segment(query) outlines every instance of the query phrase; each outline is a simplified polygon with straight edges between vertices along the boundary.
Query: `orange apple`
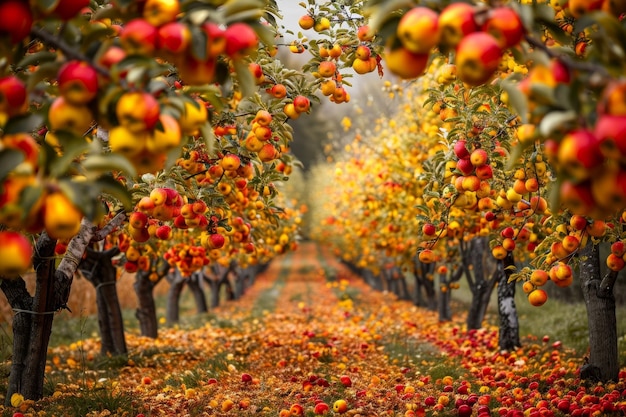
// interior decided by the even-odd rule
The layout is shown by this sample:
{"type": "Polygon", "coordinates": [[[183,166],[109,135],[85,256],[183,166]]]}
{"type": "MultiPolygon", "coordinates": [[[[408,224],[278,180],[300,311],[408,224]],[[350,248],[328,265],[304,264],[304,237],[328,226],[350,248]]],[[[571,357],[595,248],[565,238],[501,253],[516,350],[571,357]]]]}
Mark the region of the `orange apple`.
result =
{"type": "Polygon", "coordinates": [[[401,78],[406,79],[416,78],[424,74],[429,58],[429,53],[419,54],[413,53],[404,47],[398,47],[394,49],[387,47],[385,50],[383,57],[387,67],[392,73],[401,78]]]}
{"type": "Polygon", "coordinates": [[[179,0],[146,0],[143,7],[143,16],[146,21],[152,25],[157,27],[174,21],[180,12],[180,7],[179,0]]]}
{"type": "Polygon", "coordinates": [[[299,26],[304,30],[307,30],[313,28],[315,24],[315,20],[312,16],[307,14],[300,17],[298,21],[299,26]]]}
{"type": "Polygon", "coordinates": [[[152,55],[156,48],[158,36],[158,28],[141,18],[136,18],[126,23],[123,27],[119,36],[122,47],[129,53],[133,54],[152,55]]]}
{"type": "Polygon", "coordinates": [[[486,164],[488,160],[488,154],[484,149],[480,148],[473,150],[471,154],[470,155],[470,162],[476,167],[478,167],[486,164]]]}
{"type": "Polygon", "coordinates": [[[520,17],[512,8],[506,7],[496,7],[488,11],[487,19],[483,25],[482,30],[491,34],[495,38],[502,49],[507,49],[520,43],[524,35],[525,30],[520,17]]]}
{"type": "Polygon", "coordinates": [[[80,229],[81,221],[83,217],[83,213],[70,201],[66,195],[61,192],[51,192],[45,196],[44,205],[44,227],[50,237],[54,239],[69,239],[75,236],[80,229]]]}
{"type": "Polygon", "coordinates": [[[336,65],[334,61],[324,61],[320,62],[319,66],[318,71],[321,76],[325,78],[329,78],[334,76],[336,72],[336,65]]]}
{"type": "Polygon", "coordinates": [[[581,181],[590,177],[594,169],[598,167],[604,162],[604,158],[600,148],[600,142],[593,133],[585,129],[579,129],[568,133],[564,136],[559,145],[557,158],[559,166],[571,177],[577,181],[581,181]]]}
{"type": "Polygon", "coordinates": [[[178,73],[183,83],[189,85],[204,85],[214,83],[217,69],[217,60],[210,58],[206,60],[199,60],[192,56],[188,56],[178,64],[178,73]]]}
{"type": "Polygon", "coordinates": [[[84,135],[90,128],[93,120],[93,115],[87,106],[72,104],[61,96],[55,99],[50,106],[48,113],[49,128],[54,131],[59,130],[68,131],[80,136],[84,135]]]}
{"type": "Polygon", "coordinates": [[[438,14],[429,8],[421,6],[418,6],[411,9],[403,15],[398,24],[396,32],[397,37],[405,48],[412,53],[417,54],[428,54],[434,46],[438,44],[440,36],[438,21],[438,14]]]}
{"type": "Polygon", "coordinates": [[[148,222],[148,216],[143,212],[139,211],[135,211],[130,214],[129,219],[129,223],[132,227],[137,228],[142,228],[147,226],[148,222]]]}
{"type": "Polygon", "coordinates": [[[221,167],[226,171],[235,171],[239,168],[241,164],[241,160],[237,154],[230,153],[225,155],[224,156],[220,162],[221,167]]]}
{"type": "Polygon", "coordinates": [[[20,0],[8,0],[0,3],[0,34],[7,34],[11,43],[16,44],[21,42],[29,35],[33,21],[33,15],[30,7],[28,3],[20,0]]]}
{"type": "Polygon", "coordinates": [[[265,143],[262,148],[258,153],[259,159],[263,162],[269,162],[277,158],[278,156],[278,152],[272,143],[265,143]]]}
{"type": "Polygon", "coordinates": [[[294,99],[293,101],[294,109],[299,113],[309,112],[308,111],[310,107],[310,100],[306,97],[301,95],[297,95],[294,99]]]}
{"type": "Polygon", "coordinates": [[[447,49],[454,49],[460,42],[463,38],[471,33],[479,31],[479,29],[474,16],[475,10],[473,5],[463,2],[454,2],[444,8],[439,15],[440,42],[444,50],[447,49]]]}
{"type": "Polygon", "coordinates": [[[472,86],[476,86],[484,84],[490,80],[497,69],[501,60],[502,51],[496,39],[490,34],[483,32],[474,32],[464,37],[458,45],[456,59],[457,73],[460,80],[472,86]]]}
{"type": "Polygon", "coordinates": [[[123,94],[119,99],[116,105],[116,115],[119,123],[133,133],[137,133],[148,130],[154,129],[160,117],[160,108],[159,103],[154,96],[147,92],[139,91],[131,91],[123,94]]]}
{"type": "Polygon", "coordinates": [[[6,279],[17,278],[29,270],[32,264],[33,249],[30,241],[25,236],[17,231],[0,231],[0,277],[6,279]]]}
{"type": "Polygon", "coordinates": [[[85,62],[74,60],[68,62],[61,67],[58,73],[57,77],[59,92],[67,101],[73,104],[80,105],[85,104],[95,98],[98,91],[98,74],[94,67],[85,62]]]}

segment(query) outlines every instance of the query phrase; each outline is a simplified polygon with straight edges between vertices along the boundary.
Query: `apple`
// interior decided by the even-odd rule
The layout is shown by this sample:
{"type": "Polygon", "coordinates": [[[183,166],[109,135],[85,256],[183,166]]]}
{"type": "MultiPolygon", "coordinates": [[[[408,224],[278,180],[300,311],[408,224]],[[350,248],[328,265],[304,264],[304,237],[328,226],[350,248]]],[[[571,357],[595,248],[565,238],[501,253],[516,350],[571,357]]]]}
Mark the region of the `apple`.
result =
{"type": "Polygon", "coordinates": [[[110,69],[114,65],[118,63],[123,60],[126,56],[126,51],[120,47],[113,45],[108,48],[100,55],[98,59],[98,63],[105,68],[110,69]]]}
{"type": "Polygon", "coordinates": [[[274,98],[281,99],[287,96],[287,90],[284,84],[274,84],[271,88],[267,89],[266,92],[274,97],[274,98]]]}
{"type": "Polygon", "coordinates": [[[159,49],[171,54],[178,55],[184,53],[190,44],[191,40],[191,32],[188,26],[180,22],[173,21],[175,22],[169,22],[158,28],[157,37],[157,46],[159,49]]]}
{"type": "Polygon", "coordinates": [[[308,112],[308,111],[310,107],[310,100],[306,97],[301,95],[297,95],[294,99],[293,101],[294,109],[299,113],[308,112]]]}
{"type": "Polygon", "coordinates": [[[456,168],[464,175],[469,175],[473,173],[474,171],[474,167],[468,157],[468,159],[460,159],[457,163],[456,168]]]}
{"type": "Polygon", "coordinates": [[[155,237],[161,240],[167,240],[171,239],[173,234],[172,227],[168,225],[161,225],[156,229],[155,233],[155,237]]]}
{"type": "Polygon", "coordinates": [[[368,25],[363,25],[358,27],[357,32],[357,38],[362,42],[367,42],[372,41],[374,37],[374,36],[373,32],[372,34],[368,25]]]}
{"type": "Polygon", "coordinates": [[[431,223],[427,223],[422,226],[422,231],[424,235],[429,236],[433,236],[435,235],[437,230],[435,225],[431,223]]]}
{"type": "Polygon", "coordinates": [[[25,112],[27,104],[27,94],[26,85],[18,77],[12,75],[0,78],[0,113],[5,113],[11,116],[25,112]]]}
{"type": "Polygon", "coordinates": [[[251,375],[247,373],[243,373],[242,375],[241,373],[241,381],[245,383],[249,383],[252,382],[252,377],[251,375]]]}
{"type": "Polygon", "coordinates": [[[79,105],[87,103],[97,96],[98,88],[98,74],[94,67],[83,61],[72,60],[64,64],[59,71],[57,77],[59,92],[67,101],[73,104],[79,105]]]}
{"type": "Polygon", "coordinates": [[[80,12],[85,8],[89,6],[90,0],[59,0],[58,2],[52,11],[52,14],[57,16],[64,20],[69,20],[73,18],[80,12]]]}
{"type": "Polygon", "coordinates": [[[618,167],[604,167],[601,171],[591,179],[591,192],[595,202],[601,207],[610,211],[622,210],[626,201],[626,171],[618,167]]]}
{"type": "Polygon", "coordinates": [[[486,164],[488,160],[488,154],[484,149],[480,148],[473,150],[471,154],[470,155],[470,162],[476,167],[478,167],[486,164]]]}
{"type": "Polygon", "coordinates": [[[294,104],[292,103],[287,103],[283,108],[283,113],[289,118],[294,120],[296,119],[300,116],[300,112],[297,111],[294,104]]]}
{"type": "Polygon", "coordinates": [[[489,10],[487,15],[487,19],[482,26],[482,30],[491,34],[497,41],[501,49],[508,49],[520,43],[524,35],[525,30],[520,17],[512,8],[503,6],[494,8],[489,10]]]}
{"type": "Polygon", "coordinates": [[[318,73],[323,77],[325,78],[329,78],[334,76],[336,72],[336,65],[334,61],[330,60],[327,60],[320,62],[318,69],[318,73]]]}
{"type": "Polygon", "coordinates": [[[241,160],[237,154],[230,153],[225,155],[224,156],[220,162],[221,167],[226,171],[235,171],[239,168],[241,164],[241,160]]]}
{"type": "Polygon", "coordinates": [[[222,234],[218,233],[211,233],[208,240],[208,245],[210,249],[217,249],[222,248],[225,244],[225,238],[222,234]]]}
{"type": "Polygon", "coordinates": [[[346,413],[348,410],[348,405],[346,401],[342,399],[341,399],[334,401],[333,407],[333,411],[340,414],[346,413]]]}
{"type": "Polygon", "coordinates": [[[383,55],[387,68],[395,75],[403,79],[412,79],[423,75],[427,65],[429,57],[429,53],[419,54],[413,53],[403,46],[394,48],[386,47],[383,55]]]}
{"type": "Polygon", "coordinates": [[[475,173],[478,178],[482,180],[488,180],[492,178],[493,178],[493,169],[490,164],[485,164],[483,165],[477,166],[475,169],[475,173]]]}
{"type": "Polygon", "coordinates": [[[0,3],[0,33],[9,35],[10,42],[14,44],[21,43],[29,35],[33,22],[33,14],[27,2],[16,0],[7,0],[0,3]]]}
{"type": "Polygon", "coordinates": [[[159,117],[160,127],[162,128],[155,129],[149,137],[147,144],[149,151],[158,154],[164,154],[180,145],[182,137],[181,128],[176,118],[168,114],[161,114],[159,117]]]}
{"type": "Polygon", "coordinates": [[[244,23],[238,22],[228,26],[224,32],[225,40],[226,40],[225,51],[226,55],[234,59],[240,58],[246,55],[257,47],[258,43],[258,38],[255,31],[248,25],[244,23]]]}
{"type": "Polygon", "coordinates": [[[490,34],[483,32],[474,32],[464,37],[457,46],[456,57],[457,72],[460,80],[472,86],[476,86],[484,84],[489,81],[497,69],[501,61],[502,51],[496,39],[490,34]]]}
{"type": "Polygon", "coordinates": [[[44,197],[44,227],[49,236],[54,239],[69,239],[73,237],[79,232],[83,213],[61,192],[51,192],[44,197]]]}
{"type": "Polygon", "coordinates": [[[77,105],[69,102],[64,97],[60,96],[55,99],[50,106],[48,113],[49,128],[54,131],[59,130],[68,131],[80,136],[84,135],[90,128],[93,120],[93,116],[89,108],[84,105],[77,105]]]}
{"type": "Polygon", "coordinates": [[[18,232],[5,230],[0,232],[0,277],[9,279],[18,277],[25,273],[30,268],[32,264],[33,249],[30,241],[25,236],[18,232]]]}
{"type": "Polygon", "coordinates": [[[324,17],[319,17],[321,18],[316,19],[313,29],[317,32],[321,32],[330,29],[331,25],[330,21],[328,18],[324,17]]]}
{"type": "Polygon", "coordinates": [[[24,163],[29,164],[34,173],[39,165],[39,159],[40,147],[39,145],[32,135],[25,133],[16,133],[14,134],[5,134],[2,138],[2,143],[4,147],[19,150],[24,154],[24,163]]]}
{"type": "Polygon", "coordinates": [[[467,148],[467,142],[464,140],[457,140],[454,145],[453,150],[458,159],[466,159],[470,157],[470,153],[467,148]]]}
{"type": "Polygon", "coordinates": [[[129,219],[129,223],[132,227],[137,228],[139,228],[146,227],[148,223],[148,216],[144,213],[140,211],[135,211],[130,214],[129,219]]]}
{"type": "Polygon", "coordinates": [[[600,142],[593,133],[585,129],[577,129],[566,134],[561,141],[559,145],[557,157],[559,166],[571,177],[577,181],[581,181],[590,177],[594,168],[598,167],[604,162],[604,158],[600,148],[600,142]]]}
{"type": "Polygon", "coordinates": [[[116,105],[116,115],[119,123],[130,131],[136,133],[154,129],[159,121],[160,113],[160,108],[159,103],[154,96],[147,92],[139,91],[125,92],[119,99],[116,105]]]}
{"type": "Polygon", "coordinates": [[[404,47],[409,51],[415,54],[427,54],[439,43],[440,32],[438,24],[438,14],[434,11],[427,7],[418,6],[411,9],[403,15],[398,24],[396,31],[396,35],[404,47]]]}
{"type": "Polygon", "coordinates": [[[180,7],[179,0],[146,0],[143,6],[143,18],[152,25],[157,27],[174,21],[180,12],[180,7]]]}
{"type": "Polygon", "coordinates": [[[352,381],[350,377],[346,375],[342,375],[341,377],[340,375],[340,380],[341,384],[345,387],[351,387],[352,385],[352,381]]]}
{"type": "Polygon", "coordinates": [[[361,44],[363,45],[360,45],[356,48],[355,53],[356,58],[362,60],[367,61],[370,59],[371,55],[371,49],[366,45],[361,44]]]}
{"type": "Polygon", "coordinates": [[[199,60],[192,56],[188,56],[178,64],[178,74],[183,82],[188,85],[204,85],[214,83],[217,69],[217,61],[212,58],[205,60],[199,60]]]}
{"type": "Polygon", "coordinates": [[[314,27],[315,23],[315,22],[314,18],[310,15],[307,14],[300,17],[298,21],[299,26],[304,30],[308,30],[314,27]]]}
{"type": "Polygon", "coordinates": [[[449,49],[454,49],[464,37],[479,30],[479,28],[474,18],[475,9],[473,5],[463,2],[454,2],[445,7],[441,12],[439,16],[440,42],[444,50],[449,49]]]}
{"type": "Polygon", "coordinates": [[[277,158],[279,153],[278,152],[272,143],[265,143],[261,149],[257,154],[259,158],[262,162],[269,162],[277,158]]]}
{"type": "Polygon", "coordinates": [[[594,134],[600,143],[601,150],[606,157],[620,160],[626,157],[626,116],[622,115],[600,114],[596,123],[594,130],[594,134]]]}
{"type": "Polygon", "coordinates": [[[329,413],[330,409],[329,405],[323,402],[320,402],[316,404],[314,408],[314,413],[317,415],[323,415],[329,413]]]}
{"type": "Polygon", "coordinates": [[[141,18],[136,18],[126,23],[123,27],[119,36],[122,47],[131,54],[152,55],[156,48],[158,36],[158,28],[141,18]]]}

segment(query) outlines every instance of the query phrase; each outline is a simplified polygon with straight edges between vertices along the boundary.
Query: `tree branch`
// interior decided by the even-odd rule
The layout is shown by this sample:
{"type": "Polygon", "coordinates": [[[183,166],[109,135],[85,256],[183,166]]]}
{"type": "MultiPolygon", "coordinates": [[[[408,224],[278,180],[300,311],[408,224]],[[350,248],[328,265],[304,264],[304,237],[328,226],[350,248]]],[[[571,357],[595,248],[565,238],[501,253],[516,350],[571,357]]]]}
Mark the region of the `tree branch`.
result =
{"type": "Polygon", "coordinates": [[[96,232],[95,233],[91,241],[100,241],[106,238],[113,230],[121,225],[125,221],[127,217],[125,212],[120,212],[115,216],[101,229],[96,232]]]}

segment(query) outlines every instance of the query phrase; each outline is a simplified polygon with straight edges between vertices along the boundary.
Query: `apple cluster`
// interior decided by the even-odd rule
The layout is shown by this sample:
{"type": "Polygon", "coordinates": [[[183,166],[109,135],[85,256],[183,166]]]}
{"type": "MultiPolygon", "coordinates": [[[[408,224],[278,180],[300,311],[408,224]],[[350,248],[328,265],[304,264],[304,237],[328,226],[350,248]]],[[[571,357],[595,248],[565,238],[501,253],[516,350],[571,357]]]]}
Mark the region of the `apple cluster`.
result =
{"type": "Polygon", "coordinates": [[[395,74],[403,78],[413,78],[421,76],[426,68],[429,56],[434,48],[438,48],[442,52],[455,51],[456,75],[465,83],[471,86],[477,86],[487,83],[498,69],[504,51],[519,44],[523,38],[525,30],[520,17],[512,8],[505,6],[484,10],[467,3],[458,2],[447,6],[439,13],[425,6],[417,6],[407,11],[398,22],[395,35],[387,39],[384,57],[387,67],[395,74]]]}
{"type": "Polygon", "coordinates": [[[192,245],[185,243],[179,243],[169,248],[163,255],[163,258],[172,266],[176,266],[183,276],[188,276],[195,271],[199,270],[210,263],[210,259],[207,257],[207,253],[205,248],[201,246],[192,245]]]}

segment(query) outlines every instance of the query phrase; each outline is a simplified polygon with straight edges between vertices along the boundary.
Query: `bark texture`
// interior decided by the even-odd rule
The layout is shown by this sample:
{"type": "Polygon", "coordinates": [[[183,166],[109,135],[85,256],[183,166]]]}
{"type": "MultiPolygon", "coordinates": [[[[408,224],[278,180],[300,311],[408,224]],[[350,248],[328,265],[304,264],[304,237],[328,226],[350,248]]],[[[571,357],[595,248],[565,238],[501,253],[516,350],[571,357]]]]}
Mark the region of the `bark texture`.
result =
{"type": "Polygon", "coordinates": [[[589,356],[586,363],[581,369],[581,377],[588,380],[605,382],[618,380],[619,370],[618,342],[615,305],[614,286],[617,273],[610,270],[604,278],[601,276],[599,246],[590,242],[580,251],[581,261],[579,265],[579,276],[586,306],[589,332],[589,356]]]}
{"type": "Polygon", "coordinates": [[[516,283],[508,281],[513,271],[510,267],[514,266],[513,254],[509,253],[506,258],[497,262],[496,270],[494,280],[498,280],[497,294],[500,323],[499,330],[499,346],[501,350],[511,351],[521,346],[519,334],[519,322],[514,297],[515,297],[516,283]]]}

